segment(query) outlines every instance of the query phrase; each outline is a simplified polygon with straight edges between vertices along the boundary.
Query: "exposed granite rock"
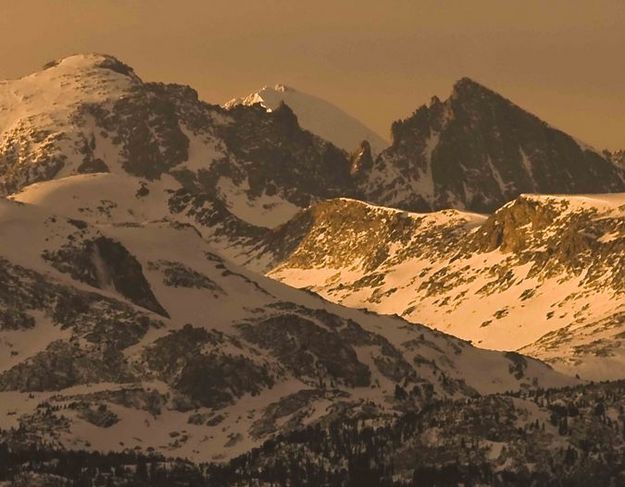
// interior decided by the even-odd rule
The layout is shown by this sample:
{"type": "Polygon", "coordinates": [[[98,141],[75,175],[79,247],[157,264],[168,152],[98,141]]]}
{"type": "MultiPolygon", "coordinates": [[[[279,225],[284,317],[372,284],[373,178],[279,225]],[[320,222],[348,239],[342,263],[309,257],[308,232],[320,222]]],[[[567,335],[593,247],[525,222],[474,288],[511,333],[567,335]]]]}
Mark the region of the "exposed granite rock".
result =
{"type": "Polygon", "coordinates": [[[68,401],[76,401],[80,404],[87,403],[101,403],[106,402],[119,405],[128,408],[148,411],[154,416],[158,416],[161,412],[166,402],[166,398],[156,390],[149,390],[139,385],[125,386],[119,389],[101,391],[90,393],[65,396],[52,396],[51,401],[59,400],[68,401]]]}
{"type": "Polygon", "coordinates": [[[74,409],[78,409],[78,416],[93,425],[102,428],[108,428],[119,422],[119,417],[107,407],[106,403],[93,404],[81,403],[76,405],[72,405],[74,409]]]}
{"type": "Polygon", "coordinates": [[[205,289],[214,291],[215,295],[223,294],[223,289],[211,279],[204,275],[178,262],[167,261],[149,262],[149,270],[160,270],[163,274],[163,282],[166,286],[188,288],[205,289]]]}
{"type": "Polygon", "coordinates": [[[91,240],[86,240],[81,243],[71,242],[54,251],[47,251],[43,254],[44,258],[60,271],[70,274],[73,278],[98,288],[112,287],[123,296],[135,304],[166,317],[169,316],[166,310],[160,305],[143,273],[142,266],[138,261],[122,244],[107,237],[101,236],[91,240]]]}
{"type": "Polygon", "coordinates": [[[17,309],[11,307],[11,308],[4,309],[0,308],[0,331],[11,330],[17,330],[32,329],[35,325],[35,319],[24,311],[17,309]]]}
{"type": "MultiPolygon", "coordinates": [[[[308,410],[314,401],[326,396],[326,392],[318,389],[305,389],[282,398],[266,407],[261,418],[254,422],[250,431],[253,436],[257,438],[261,438],[273,433],[278,429],[277,422],[289,416],[295,415],[305,417],[308,410]]],[[[297,427],[302,427],[297,420],[297,427]]]]}
{"type": "Polygon", "coordinates": [[[27,120],[19,122],[9,130],[3,133],[0,142],[0,194],[9,194],[20,189],[28,184],[53,179],[65,166],[67,158],[59,145],[66,139],[62,133],[46,129],[33,129],[27,120]]]}
{"type": "Polygon", "coordinates": [[[120,146],[123,167],[130,174],[148,179],[154,179],[188,158],[189,140],[181,130],[176,111],[176,106],[172,96],[180,92],[175,85],[166,85],[154,83],[146,83],[135,89],[127,96],[116,101],[109,107],[98,105],[83,105],[79,118],[89,115],[94,117],[98,126],[116,135],[112,142],[120,146]]]}
{"type": "Polygon", "coordinates": [[[358,175],[370,171],[373,166],[374,162],[372,154],[371,147],[368,141],[364,140],[357,151],[351,155],[351,167],[350,171],[352,175],[358,175]]]}

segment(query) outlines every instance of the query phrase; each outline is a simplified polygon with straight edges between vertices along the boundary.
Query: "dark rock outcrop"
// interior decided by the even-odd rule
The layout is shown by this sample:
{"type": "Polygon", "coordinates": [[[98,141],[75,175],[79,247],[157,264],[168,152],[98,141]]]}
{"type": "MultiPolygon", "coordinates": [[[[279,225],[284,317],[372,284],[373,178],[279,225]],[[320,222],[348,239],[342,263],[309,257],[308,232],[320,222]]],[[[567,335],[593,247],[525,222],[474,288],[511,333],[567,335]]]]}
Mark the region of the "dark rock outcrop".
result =
{"type": "Polygon", "coordinates": [[[299,377],[317,379],[321,381],[327,376],[352,386],[369,386],[371,372],[367,366],[359,361],[356,352],[337,333],[321,327],[311,320],[302,317],[296,314],[283,314],[274,317],[268,318],[259,323],[240,325],[243,337],[248,341],[270,351],[286,367],[299,377]]]}
{"type": "Polygon", "coordinates": [[[135,304],[165,317],[169,317],[167,311],[160,305],[143,273],[142,267],[138,260],[120,243],[107,237],[102,236],[92,240],[86,241],[81,245],[67,244],[56,251],[44,253],[43,257],[58,270],[70,274],[73,278],[98,288],[112,287],[123,296],[135,304]]]}
{"type": "MultiPolygon", "coordinates": [[[[221,347],[225,346],[226,338],[220,334],[188,325],[157,340],[145,350],[143,357],[148,369],[191,400],[189,407],[198,405],[217,408],[226,405],[246,393],[257,394],[261,389],[269,387],[273,384],[270,374],[264,365],[253,361],[244,355],[243,350],[237,355],[223,353],[221,347]]],[[[229,343],[236,347],[236,342],[229,343]]]]}
{"type": "Polygon", "coordinates": [[[374,162],[372,154],[371,147],[368,141],[364,140],[361,144],[358,150],[354,152],[351,156],[351,175],[357,175],[363,172],[369,171],[372,167],[374,162]]]}
{"type": "Polygon", "coordinates": [[[429,105],[422,106],[409,118],[395,122],[392,127],[393,144],[379,156],[372,169],[361,184],[367,199],[379,204],[417,211],[427,211],[448,208],[468,209],[479,212],[491,212],[523,193],[595,193],[621,191],[625,190],[625,180],[623,170],[596,151],[546,123],[489,89],[467,78],[463,78],[455,84],[452,95],[444,102],[434,97],[429,105]]]}

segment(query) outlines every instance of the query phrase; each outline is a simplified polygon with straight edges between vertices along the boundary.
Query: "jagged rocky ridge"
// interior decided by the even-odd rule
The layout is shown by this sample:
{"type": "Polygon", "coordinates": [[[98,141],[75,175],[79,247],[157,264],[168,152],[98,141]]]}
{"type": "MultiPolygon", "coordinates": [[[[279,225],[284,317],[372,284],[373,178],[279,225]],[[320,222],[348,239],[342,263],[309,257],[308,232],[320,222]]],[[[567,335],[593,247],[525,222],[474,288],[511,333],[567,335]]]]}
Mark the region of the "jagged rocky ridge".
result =
{"type": "Polygon", "coordinates": [[[360,183],[366,200],[381,205],[415,211],[427,211],[452,208],[481,212],[491,212],[523,193],[601,193],[625,190],[624,170],[597,151],[544,122],[493,91],[467,78],[463,78],[455,84],[451,96],[444,102],[435,97],[406,119],[395,122],[392,127],[393,144],[377,158],[372,169],[361,175],[360,183]]]}
{"type": "Polygon", "coordinates": [[[588,196],[522,196],[504,206],[489,217],[453,210],[424,214],[411,213],[368,205],[354,200],[330,200],[309,208],[273,233],[279,246],[270,237],[259,251],[272,277],[295,286],[310,289],[335,302],[385,313],[396,313],[412,321],[420,322],[470,340],[481,346],[505,350],[516,349],[548,361],[557,368],[586,378],[605,379],[622,377],[624,356],[623,329],[623,239],[625,198],[622,194],[588,196]]]}

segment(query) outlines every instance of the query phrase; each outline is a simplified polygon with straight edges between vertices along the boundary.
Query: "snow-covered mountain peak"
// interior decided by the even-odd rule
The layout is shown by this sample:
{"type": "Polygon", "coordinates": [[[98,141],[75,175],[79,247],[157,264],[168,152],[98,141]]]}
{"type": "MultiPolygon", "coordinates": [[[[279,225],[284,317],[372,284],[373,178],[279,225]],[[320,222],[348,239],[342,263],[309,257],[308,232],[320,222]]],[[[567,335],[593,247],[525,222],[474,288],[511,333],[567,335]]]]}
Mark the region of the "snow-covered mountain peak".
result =
{"type": "Polygon", "coordinates": [[[87,71],[98,68],[104,68],[128,76],[136,76],[133,69],[114,56],[106,54],[92,53],[73,54],[72,55],[49,62],[44,66],[44,70],[58,68],[66,71],[71,70],[76,72],[87,71]]]}
{"type": "Polygon", "coordinates": [[[122,92],[142,82],[131,68],[112,56],[100,54],[78,54],[47,63],[41,70],[16,80],[0,81],[0,128],[10,121],[43,112],[51,114],[78,103],[98,102],[116,96],[120,96],[122,92]]]}
{"type": "Polygon", "coordinates": [[[269,111],[273,111],[282,103],[287,104],[296,115],[301,127],[331,142],[338,147],[350,153],[356,149],[363,140],[368,140],[375,155],[379,153],[389,144],[386,140],[355,118],[336,106],[318,97],[302,92],[284,84],[277,84],[273,86],[266,86],[261,89],[246,96],[233,99],[224,104],[224,107],[229,109],[235,106],[260,104],[269,111]]]}
{"type": "MultiPolygon", "coordinates": [[[[0,166],[3,171],[0,192],[10,193],[32,182],[49,179],[55,176],[65,176],[76,172],[77,168],[88,159],[86,155],[97,142],[93,110],[103,111],[104,107],[118,104],[139,91],[145,85],[131,68],[112,56],[97,54],[78,54],[47,63],[42,70],[16,80],[0,81],[0,166]]],[[[111,154],[98,156],[103,162],[93,165],[94,159],[86,162],[92,167],[90,172],[105,170],[104,159],[111,159],[116,148],[109,147],[111,154]]],[[[104,150],[104,142],[100,146],[104,150]]]]}
{"type": "Polygon", "coordinates": [[[453,90],[452,90],[454,94],[460,94],[469,90],[479,90],[494,93],[496,93],[486,87],[482,84],[468,77],[462,77],[454,83],[453,90]]]}

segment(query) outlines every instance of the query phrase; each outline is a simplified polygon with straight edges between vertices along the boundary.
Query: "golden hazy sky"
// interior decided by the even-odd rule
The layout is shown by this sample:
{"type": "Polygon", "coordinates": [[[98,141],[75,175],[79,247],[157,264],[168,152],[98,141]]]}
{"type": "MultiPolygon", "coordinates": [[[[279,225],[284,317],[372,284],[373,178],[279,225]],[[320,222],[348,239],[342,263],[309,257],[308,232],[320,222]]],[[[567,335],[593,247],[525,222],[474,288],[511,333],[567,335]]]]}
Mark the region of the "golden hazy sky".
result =
{"type": "Polygon", "coordinates": [[[134,67],[143,79],[191,84],[207,102],[220,103],[268,84],[283,83],[332,101],[387,137],[391,121],[407,115],[434,95],[446,98],[454,81],[466,75],[489,86],[554,125],[599,148],[625,148],[625,0],[367,0],[349,1],[333,0],[0,0],[0,78],[15,78],[36,71],[49,60],[79,52],[111,53],[134,67]]]}

